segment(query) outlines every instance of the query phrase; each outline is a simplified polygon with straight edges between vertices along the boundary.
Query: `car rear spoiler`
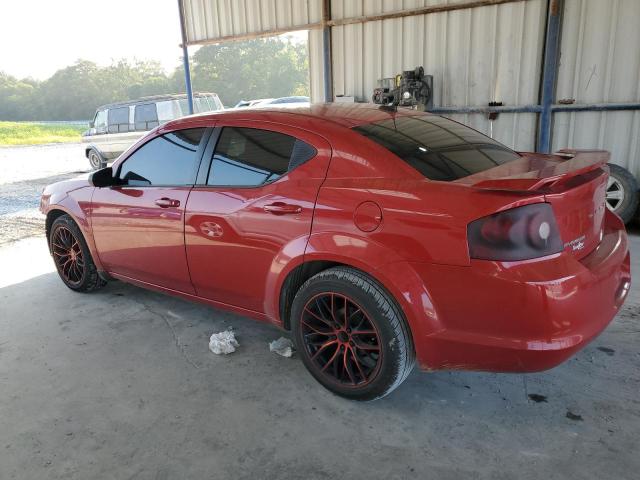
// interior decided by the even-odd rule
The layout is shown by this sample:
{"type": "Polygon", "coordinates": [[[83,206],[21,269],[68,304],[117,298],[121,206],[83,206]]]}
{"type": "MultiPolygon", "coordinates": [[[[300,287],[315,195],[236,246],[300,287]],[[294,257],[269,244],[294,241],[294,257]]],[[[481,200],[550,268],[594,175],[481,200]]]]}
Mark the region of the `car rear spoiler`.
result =
{"type": "Polygon", "coordinates": [[[587,150],[563,149],[552,155],[546,155],[534,153],[523,153],[523,158],[493,169],[495,174],[498,169],[505,167],[505,175],[498,178],[485,178],[470,182],[470,186],[481,189],[518,191],[532,191],[546,189],[564,182],[572,178],[586,174],[600,168],[610,160],[610,152],[602,150],[587,150]]]}

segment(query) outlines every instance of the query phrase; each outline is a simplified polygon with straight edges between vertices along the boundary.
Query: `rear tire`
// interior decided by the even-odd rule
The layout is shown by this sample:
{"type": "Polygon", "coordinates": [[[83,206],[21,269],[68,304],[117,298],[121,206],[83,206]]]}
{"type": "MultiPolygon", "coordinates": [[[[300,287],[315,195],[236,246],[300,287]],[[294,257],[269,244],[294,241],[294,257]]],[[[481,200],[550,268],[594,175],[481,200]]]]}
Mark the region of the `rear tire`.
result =
{"type": "Polygon", "coordinates": [[[638,185],[636,180],[632,174],[624,168],[614,164],[608,164],[610,171],[610,177],[607,185],[606,200],[607,207],[621,218],[625,224],[630,222],[633,218],[638,207],[638,185]]]}
{"type": "Polygon", "coordinates": [[[300,288],[293,301],[291,316],[293,338],[306,368],[324,387],[336,394],[349,399],[367,401],[384,397],[400,385],[412,370],[415,362],[415,356],[411,335],[402,313],[392,297],[378,283],[362,272],[348,267],[335,267],[319,273],[311,278],[300,288]]]}
{"type": "Polygon", "coordinates": [[[90,292],[105,286],[107,282],[100,277],[88,247],[79,228],[70,216],[65,214],[55,219],[51,227],[49,235],[49,248],[59,275],[65,285],[72,290],[79,292],[90,292]]]}

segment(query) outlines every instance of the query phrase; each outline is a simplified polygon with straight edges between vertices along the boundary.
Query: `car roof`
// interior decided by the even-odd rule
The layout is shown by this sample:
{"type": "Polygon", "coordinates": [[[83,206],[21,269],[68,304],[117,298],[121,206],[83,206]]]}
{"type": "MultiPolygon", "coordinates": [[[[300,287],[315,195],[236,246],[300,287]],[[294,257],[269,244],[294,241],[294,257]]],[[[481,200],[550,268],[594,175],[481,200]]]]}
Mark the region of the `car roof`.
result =
{"type": "Polygon", "coordinates": [[[286,124],[295,125],[297,117],[301,116],[339,124],[348,128],[402,116],[424,115],[425,112],[403,108],[396,108],[364,103],[315,103],[304,105],[290,104],[286,107],[270,106],[263,106],[259,108],[247,108],[224,110],[203,113],[187,116],[172,121],[166,124],[167,127],[178,128],[182,125],[187,125],[196,120],[200,121],[205,120],[217,121],[221,118],[239,120],[260,120],[281,122],[286,124]]]}

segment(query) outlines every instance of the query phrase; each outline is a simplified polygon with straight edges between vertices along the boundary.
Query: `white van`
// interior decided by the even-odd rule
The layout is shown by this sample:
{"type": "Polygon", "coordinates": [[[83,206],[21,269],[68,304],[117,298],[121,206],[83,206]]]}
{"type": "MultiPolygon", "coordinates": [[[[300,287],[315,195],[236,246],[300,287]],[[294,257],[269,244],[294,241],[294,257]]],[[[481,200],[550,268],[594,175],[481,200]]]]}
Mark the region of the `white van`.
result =
{"type": "MultiPolygon", "coordinates": [[[[98,169],[115,159],[131,145],[149,131],[159,125],[180,117],[189,115],[187,95],[181,95],[164,95],[148,97],[105,105],[98,108],[88,131],[83,134],[82,142],[87,144],[85,148],[85,154],[93,169],[98,169]]],[[[194,113],[220,110],[224,108],[217,94],[213,93],[194,93],[193,99],[194,105],[194,113]]]]}

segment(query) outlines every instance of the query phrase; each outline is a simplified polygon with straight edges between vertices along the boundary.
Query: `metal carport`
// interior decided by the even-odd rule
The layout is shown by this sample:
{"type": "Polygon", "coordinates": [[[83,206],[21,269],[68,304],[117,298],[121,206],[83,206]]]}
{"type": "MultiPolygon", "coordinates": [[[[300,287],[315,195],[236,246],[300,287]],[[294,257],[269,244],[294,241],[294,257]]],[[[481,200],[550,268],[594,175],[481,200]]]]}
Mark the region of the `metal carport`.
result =
{"type": "Polygon", "coordinates": [[[548,152],[561,147],[602,148],[612,151],[612,161],[640,176],[640,50],[629,47],[640,44],[640,2],[633,0],[479,0],[471,1],[423,0],[362,0],[346,2],[335,0],[180,0],[186,47],[273,35],[298,30],[309,30],[310,80],[312,101],[331,101],[335,95],[352,95],[359,101],[368,101],[377,80],[420,65],[434,77],[434,111],[462,121],[519,150],[548,152]],[[489,112],[500,113],[494,121],[487,118],[489,112]],[[504,106],[490,107],[489,102],[501,102],[504,106]]]}

